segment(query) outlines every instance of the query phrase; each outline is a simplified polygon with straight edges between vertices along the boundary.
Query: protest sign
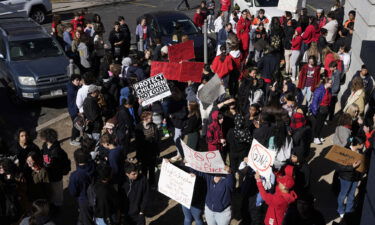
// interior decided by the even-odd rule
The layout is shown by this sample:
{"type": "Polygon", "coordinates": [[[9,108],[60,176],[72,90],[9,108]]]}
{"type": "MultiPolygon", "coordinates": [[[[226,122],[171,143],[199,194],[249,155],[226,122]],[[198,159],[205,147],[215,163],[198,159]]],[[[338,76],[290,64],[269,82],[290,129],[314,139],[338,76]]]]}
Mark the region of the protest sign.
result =
{"type": "Polygon", "coordinates": [[[186,162],[186,166],[188,166],[194,169],[195,170],[206,173],[219,174],[228,174],[228,173],[225,169],[224,171],[225,165],[219,151],[199,152],[192,149],[188,146],[182,141],[181,140],[181,145],[183,149],[184,155],[186,162]]]}
{"type": "Polygon", "coordinates": [[[296,13],[297,11],[298,4],[300,0],[279,0],[278,7],[279,10],[285,11],[289,11],[293,13],[296,13]]]}
{"type": "Polygon", "coordinates": [[[368,161],[366,159],[365,155],[361,154],[337,145],[333,145],[325,157],[325,158],[329,160],[345,166],[350,165],[351,165],[356,161],[361,161],[361,162],[360,166],[356,169],[357,171],[362,173],[366,171],[368,161]]]}
{"type": "Polygon", "coordinates": [[[220,78],[219,78],[217,74],[215,74],[215,76],[210,79],[198,92],[198,97],[200,101],[206,104],[211,104],[220,96],[225,93],[225,89],[220,78]]]}
{"type": "Polygon", "coordinates": [[[185,60],[189,60],[195,58],[194,47],[194,41],[192,40],[190,40],[185,42],[169,46],[168,47],[168,57],[170,62],[178,62],[178,63],[185,60]]]}
{"type": "Polygon", "coordinates": [[[200,83],[202,78],[202,74],[204,66],[204,63],[202,62],[182,62],[181,65],[180,71],[180,75],[178,80],[181,82],[193,81],[194,82],[200,83]]]}
{"type": "Polygon", "coordinates": [[[151,77],[157,75],[161,73],[164,75],[165,79],[172,80],[178,80],[181,68],[181,64],[179,63],[162,62],[156,61],[152,61],[151,64],[151,68],[150,75],[151,77]]]}
{"type": "Polygon", "coordinates": [[[161,167],[160,177],[158,184],[158,191],[163,194],[176,201],[188,208],[190,208],[191,203],[193,195],[196,177],[192,176],[188,173],[182,170],[170,163],[163,160],[161,167]]]}
{"type": "Polygon", "coordinates": [[[255,139],[253,139],[252,145],[248,155],[248,163],[251,168],[255,171],[258,171],[261,176],[268,178],[272,172],[272,166],[274,162],[276,154],[276,152],[274,151],[269,150],[261,144],[255,139]]]}
{"type": "Polygon", "coordinates": [[[157,75],[146,79],[134,84],[133,87],[139,99],[142,100],[142,106],[146,106],[153,103],[154,102],[169,96],[171,95],[171,93],[168,85],[162,73],[157,75]]]}

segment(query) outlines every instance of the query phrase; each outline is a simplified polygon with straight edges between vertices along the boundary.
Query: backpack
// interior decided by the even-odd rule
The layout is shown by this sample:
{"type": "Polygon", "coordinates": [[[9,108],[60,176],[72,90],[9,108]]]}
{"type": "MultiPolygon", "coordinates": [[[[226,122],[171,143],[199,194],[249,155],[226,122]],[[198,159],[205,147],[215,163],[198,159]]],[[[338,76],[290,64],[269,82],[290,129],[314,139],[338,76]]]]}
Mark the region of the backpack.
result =
{"type": "Polygon", "coordinates": [[[273,35],[271,38],[271,46],[276,49],[280,49],[281,43],[281,39],[279,35],[273,35]]]}
{"type": "Polygon", "coordinates": [[[96,196],[95,187],[94,183],[90,183],[87,189],[87,195],[88,203],[90,208],[94,209],[96,205],[96,196]]]}
{"type": "Polygon", "coordinates": [[[62,175],[67,175],[71,170],[71,161],[68,157],[67,153],[62,149],[61,150],[61,157],[62,167],[61,169],[62,175]]]}

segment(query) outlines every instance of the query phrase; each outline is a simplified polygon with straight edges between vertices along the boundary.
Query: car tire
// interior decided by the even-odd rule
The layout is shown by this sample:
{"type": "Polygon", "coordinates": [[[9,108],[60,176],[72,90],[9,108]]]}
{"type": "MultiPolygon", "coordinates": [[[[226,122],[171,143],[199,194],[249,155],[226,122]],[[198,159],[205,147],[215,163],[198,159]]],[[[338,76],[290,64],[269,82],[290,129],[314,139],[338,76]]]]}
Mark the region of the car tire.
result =
{"type": "Polygon", "coordinates": [[[41,7],[33,7],[30,12],[29,17],[33,19],[36,22],[40,24],[41,24],[45,21],[46,17],[46,15],[45,10],[41,7]]]}

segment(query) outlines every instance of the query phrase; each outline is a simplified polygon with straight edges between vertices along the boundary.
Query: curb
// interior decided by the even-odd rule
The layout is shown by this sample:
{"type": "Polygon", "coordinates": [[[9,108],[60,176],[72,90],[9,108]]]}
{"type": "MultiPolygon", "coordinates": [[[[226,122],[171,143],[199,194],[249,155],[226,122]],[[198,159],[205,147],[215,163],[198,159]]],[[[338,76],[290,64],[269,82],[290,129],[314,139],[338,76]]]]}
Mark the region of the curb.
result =
{"type": "Polygon", "coordinates": [[[36,132],[37,132],[51,125],[60,121],[69,117],[69,113],[67,112],[66,112],[62,114],[53,119],[50,120],[37,126],[36,128],[36,132]]]}

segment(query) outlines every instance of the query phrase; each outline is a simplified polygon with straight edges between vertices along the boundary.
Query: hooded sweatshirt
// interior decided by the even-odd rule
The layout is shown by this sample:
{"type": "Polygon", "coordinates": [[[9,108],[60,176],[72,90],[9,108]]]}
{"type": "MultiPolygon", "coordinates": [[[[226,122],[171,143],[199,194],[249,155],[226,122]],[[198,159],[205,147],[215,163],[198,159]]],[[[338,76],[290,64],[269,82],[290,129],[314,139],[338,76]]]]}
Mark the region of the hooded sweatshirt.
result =
{"type": "Polygon", "coordinates": [[[211,116],[212,117],[212,121],[210,125],[208,126],[206,138],[208,146],[208,150],[211,151],[220,150],[220,152],[223,148],[222,143],[221,145],[220,139],[223,139],[224,137],[221,125],[219,123],[218,119],[219,111],[214,111],[211,116]]]}
{"type": "Polygon", "coordinates": [[[86,164],[81,166],[77,166],[77,167],[76,171],[72,172],[69,179],[69,186],[68,186],[70,194],[78,199],[78,201],[87,201],[87,189],[93,178],[93,176],[95,171],[94,162],[90,162],[86,164]]]}

